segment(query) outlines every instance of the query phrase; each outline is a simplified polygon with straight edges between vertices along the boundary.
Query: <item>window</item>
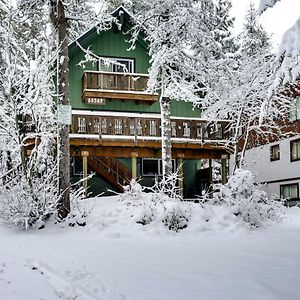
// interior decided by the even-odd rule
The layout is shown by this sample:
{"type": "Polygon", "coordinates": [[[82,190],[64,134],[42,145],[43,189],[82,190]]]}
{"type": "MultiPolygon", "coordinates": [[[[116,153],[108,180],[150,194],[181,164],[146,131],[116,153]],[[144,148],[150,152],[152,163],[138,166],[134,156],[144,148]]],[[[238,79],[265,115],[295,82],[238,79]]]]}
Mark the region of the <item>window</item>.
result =
{"type": "MultiPolygon", "coordinates": [[[[156,176],[154,175],[162,176],[162,159],[148,158],[143,158],[142,161],[142,175],[145,176],[156,176]]],[[[175,160],[176,159],[172,159],[172,172],[175,172],[176,167],[175,160]]]]}
{"type": "Polygon", "coordinates": [[[97,119],[95,119],[94,122],[94,133],[96,133],[96,134],[100,132],[100,121],[97,119]]]}
{"type": "Polygon", "coordinates": [[[85,133],[86,131],[86,119],[81,117],[78,117],[78,133],[85,133]]]}
{"type": "Polygon", "coordinates": [[[280,148],[279,144],[275,145],[274,145],[270,147],[270,161],[273,161],[280,160],[280,148]]]}
{"type": "Polygon", "coordinates": [[[293,199],[299,199],[299,188],[298,184],[290,184],[286,185],[281,185],[280,188],[280,194],[281,198],[290,200],[293,199]]]}
{"type": "Polygon", "coordinates": [[[107,134],[108,131],[107,120],[106,118],[103,118],[101,122],[101,131],[103,134],[107,134]]]}
{"type": "Polygon", "coordinates": [[[294,98],[291,102],[290,111],[290,119],[291,121],[295,121],[300,119],[300,97],[295,99],[294,98]]]}
{"type": "Polygon", "coordinates": [[[190,132],[189,123],[185,122],[183,122],[183,137],[186,138],[190,138],[190,132]]]}
{"type": "Polygon", "coordinates": [[[172,121],[174,122],[171,122],[171,135],[172,137],[176,137],[176,122],[172,121]]]}
{"type": "Polygon", "coordinates": [[[156,124],[157,126],[157,121],[155,120],[150,120],[150,135],[152,136],[156,136],[157,132],[156,128],[157,130],[156,124]]]}
{"type": "Polygon", "coordinates": [[[291,159],[291,161],[295,161],[300,160],[300,139],[296,140],[294,140],[290,142],[291,159]]]}
{"type": "Polygon", "coordinates": [[[73,160],[71,164],[74,177],[75,176],[82,176],[83,172],[82,173],[83,168],[82,161],[78,158],[73,158],[73,160]]]}
{"type": "Polygon", "coordinates": [[[134,73],[134,59],[120,58],[104,58],[106,59],[105,61],[101,60],[99,62],[99,71],[118,72],[125,72],[134,73]],[[118,63],[123,64],[121,65],[116,65],[109,62],[109,60],[115,61],[118,63]]]}
{"type": "Polygon", "coordinates": [[[122,119],[115,119],[115,127],[114,125],[115,129],[115,134],[122,134],[123,130],[123,124],[122,119]]]}

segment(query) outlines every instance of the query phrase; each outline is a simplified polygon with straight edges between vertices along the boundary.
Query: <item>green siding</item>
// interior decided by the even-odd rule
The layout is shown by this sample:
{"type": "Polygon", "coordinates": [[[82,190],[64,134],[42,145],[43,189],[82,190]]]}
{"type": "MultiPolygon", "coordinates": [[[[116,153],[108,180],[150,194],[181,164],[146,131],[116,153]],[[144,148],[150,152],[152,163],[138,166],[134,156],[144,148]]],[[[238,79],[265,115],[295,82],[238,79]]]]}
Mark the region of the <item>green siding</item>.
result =
{"type": "Polygon", "coordinates": [[[197,194],[198,188],[198,184],[196,181],[196,176],[197,172],[201,167],[201,160],[195,160],[189,159],[191,160],[184,160],[183,166],[184,182],[184,197],[188,198],[193,197],[197,194]]]}
{"type": "MultiPolygon", "coordinates": [[[[106,104],[102,106],[93,105],[84,103],[81,98],[82,92],[82,77],[84,70],[97,70],[97,63],[89,63],[85,64],[84,68],[78,65],[82,61],[84,60],[85,53],[78,47],[72,46],[70,49],[70,54],[69,67],[70,71],[69,75],[70,85],[70,98],[73,109],[99,110],[155,113],[160,113],[159,101],[151,105],[132,101],[113,100],[107,99],[106,104]]],[[[121,32],[116,32],[112,30],[98,34],[94,31],[93,31],[81,40],[79,40],[82,47],[87,48],[89,47],[94,53],[100,56],[111,57],[133,58],[135,61],[135,72],[140,73],[148,73],[149,63],[149,57],[145,43],[138,42],[134,50],[128,51],[130,44],[126,41],[129,40],[129,35],[125,35],[121,32]]],[[[171,104],[171,113],[173,116],[196,117],[200,117],[200,110],[198,109],[193,110],[193,104],[175,101],[171,104]]]]}

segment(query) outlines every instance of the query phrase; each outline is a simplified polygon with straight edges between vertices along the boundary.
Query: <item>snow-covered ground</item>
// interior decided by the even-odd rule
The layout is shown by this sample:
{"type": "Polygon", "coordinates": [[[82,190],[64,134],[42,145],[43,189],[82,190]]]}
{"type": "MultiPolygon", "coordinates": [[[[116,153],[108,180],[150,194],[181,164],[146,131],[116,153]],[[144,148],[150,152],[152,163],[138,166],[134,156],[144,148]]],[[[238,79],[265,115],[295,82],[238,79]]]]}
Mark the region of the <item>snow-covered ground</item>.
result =
{"type": "MultiPolygon", "coordinates": [[[[87,226],[71,228],[62,224],[48,226],[42,230],[21,231],[12,226],[0,225],[0,300],[36,300],[75,299],[85,300],[94,299],[100,300],[131,299],[139,300],[214,299],[300,299],[299,283],[300,279],[300,208],[290,208],[280,223],[255,231],[251,231],[235,223],[220,210],[208,224],[200,221],[200,204],[189,204],[194,206],[192,219],[189,227],[177,233],[169,231],[165,226],[157,222],[144,226],[135,223],[134,209],[123,202],[117,201],[118,197],[98,198],[87,220],[87,226]]],[[[95,200],[89,200],[87,204],[92,205],[95,200]]]]}

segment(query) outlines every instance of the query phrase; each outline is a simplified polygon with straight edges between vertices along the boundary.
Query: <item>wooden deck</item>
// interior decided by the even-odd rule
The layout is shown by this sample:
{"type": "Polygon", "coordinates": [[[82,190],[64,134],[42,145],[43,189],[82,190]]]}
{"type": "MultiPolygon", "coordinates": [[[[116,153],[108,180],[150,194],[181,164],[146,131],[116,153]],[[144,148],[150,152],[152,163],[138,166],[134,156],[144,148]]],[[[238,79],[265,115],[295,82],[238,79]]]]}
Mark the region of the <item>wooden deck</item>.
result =
{"type": "MultiPolygon", "coordinates": [[[[94,112],[82,114],[82,111],[73,111],[70,138],[70,142],[73,156],[80,155],[80,150],[89,151],[90,155],[95,156],[122,157],[132,157],[134,153],[138,153],[138,157],[161,157],[161,126],[160,115],[150,114],[121,113],[105,112],[94,112]]],[[[172,117],[172,154],[174,158],[190,158],[197,159],[206,158],[217,159],[228,152],[225,148],[228,137],[227,127],[228,121],[222,121],[211,123],[203,119],[197,118],[186,118],[172,117]]]]}
{"type": "Polygon", "coordinates": [[[158,95],[155,93],[151,93],[147,91],[147,83],[149,78],[148,74],[126,73],[97,71],[85,71],[82,78],[82,97],[83,101],[90,104],[103,105],[105,104],[105,99],[114,99],[135,101],[152,104],[158,100],[158,95]]]}

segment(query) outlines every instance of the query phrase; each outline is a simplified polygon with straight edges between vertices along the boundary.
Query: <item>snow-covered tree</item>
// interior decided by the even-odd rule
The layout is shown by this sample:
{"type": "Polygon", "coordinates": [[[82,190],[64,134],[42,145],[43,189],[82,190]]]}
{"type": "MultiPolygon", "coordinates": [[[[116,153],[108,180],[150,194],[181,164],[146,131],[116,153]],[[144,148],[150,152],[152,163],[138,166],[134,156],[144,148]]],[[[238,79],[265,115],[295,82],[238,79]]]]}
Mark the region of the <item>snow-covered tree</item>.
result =
{"type": "MultiPolygon", "coordinates": [[[[274,57],[270,50],[270,44],[266,33],[258,23],[256,12],[251,4],[246,17],[243,31],[240,36],[240,48],[233,59],[229,59],[226,64],[230,72],[224,73],[218,85],[208,90],[206,98],[206,114],[209,118],[218,119],[230,119],[230,124],[228,129],[231,133],[230,144],[233,147],[235,159],[235,168],[239,168],[242,166],[244,153],[247,148],[249,139],[251,137],[251,143],[254,143],[253,137],[261,138],[266,136],[278,134],[280,127],[278,123],[278,119],[286,114],[288,110],[287,99],[277,97],[269,98],[269,89],[274,80],[274,75],[272,71],[272,65],[274,57]]],[[[221,68],[220,72],[224,72],[221,68]]]]}
{"type": "Polygon", "coordinates": [[[234,18],[230,16],[230,11],[232,7],[232,4],[230,0],[217,0],[215,7],[215,19],[214,38],[219,44],[219,47],[221,47],[223,53],[232,53],[236,51],[238,46],[237,46],[234,38],[232,34],[232,30],[234,25],[234,18]]]}
{"type": "MultiPolygon", "coordinates": [[[[13,8],[8,5],[5,13],[1,21],[1,32],[2,50],[0,54],[1,59],[0,78],[0,141],[5,170],[0,181],[0,202],[1,218],[8,222],[12,222],[24,228],[43,222],[51,213],[55,212],[58,195],[56,177],[56,160],[53,154],[54,136],[52,131],[55,123],[54,119],[52,74],[51,70],[52,58],[48,41],[41,30],[33,35],[29,30],[24,31],[23,18],[12,18],[15,14],[13,8]],[[27,132],[32,132],[32,136],[28,136],[27,132]]],[[[36,26],[31,29],[37,30],[36,26]]]]}
{"type": "Polygon", "coordinates": [[[136,15],[137,24],[133,32],[132,43],[138,38],[138,34],[142,31],[149,43],[149,53],[151,57],[151,66],[149,70],[150,79],[149,82],[149,89],[160,93],[160,104],[162,120],[162,141],[163,175],[164,177],[172,173],[171,152],[171,133],[170,110],[171,101],[177,100],[186,101],[197,102],[201,99],[200,92],[203,91],[203,84],[209,81],[208,78],[212,68],[215,64],[209,62],[216,57],[222,57],[222,55],[215,55],[220,49],[219,45],[215,39],[212,29],[215,25],[214,19],[215,17],[213,1],[205,1],[185,0],[181,1],[169,0],[156,0],[151,2],[147,1],[141,3],[147,8],[136,15]]]}
{"type": "MultiPolygon", "coordinates": [[[[49,14],[49,18],[52,26],[53,32],[56,37],[56,42],[58,53],[56,61],[57,65],[57,101],[58,107],[70,106],[69,92],[68,44],[71,36],[75,36],[77,31],[82,31],[84,22],[89,25],[91,20],[95,19],[92,10],[91,2],[95,1],[61,0],[20,0],[18,3],[20,11],[26,15],[30,15],[31,12],[37,9],[43,10],[45,15],[49,14]]],[[[59,165],[59,189],[61,197],[59,208],[59,217],[64,218],[70,213],[70,160],[69,137],[69,124],[60,124],[58,131],[58,143],[59,165]]],[[[96,1],[100,6],[105,1],[96,1]]]]}
{"type": "MultiPolygon", "coordinates": [[[[298,19],[294,25],[285,33],[282,39],[280,47],[275,60],[276,78],[272,87],[275,92],[281,85],[290,84],[294,85],[294,89],[300,90],[299,84],[300,66],[299,55],[300,57],[300,19],[298,19]]],[[[274,5],[281,0],[261,0],[258,12],[261,14],[266,10],[274,6],[274,5]]]]}

